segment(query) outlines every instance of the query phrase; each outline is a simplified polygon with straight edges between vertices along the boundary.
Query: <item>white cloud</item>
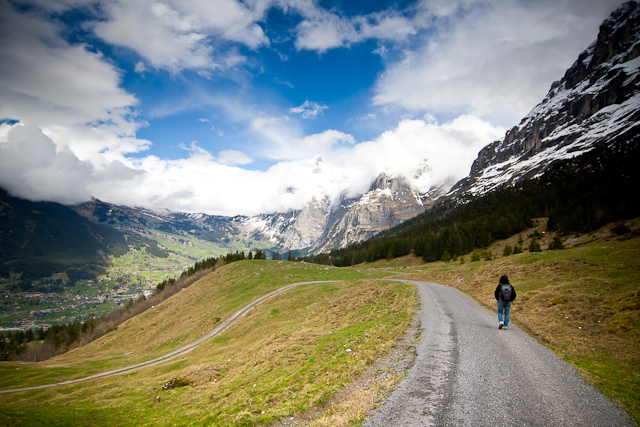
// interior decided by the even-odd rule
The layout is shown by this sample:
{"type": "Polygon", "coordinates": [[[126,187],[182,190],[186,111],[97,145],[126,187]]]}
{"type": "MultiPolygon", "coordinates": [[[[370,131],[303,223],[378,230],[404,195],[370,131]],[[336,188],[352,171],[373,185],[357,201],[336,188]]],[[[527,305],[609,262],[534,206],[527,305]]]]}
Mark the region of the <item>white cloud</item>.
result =
{"type": "MultiPolygon", "coordinates": [[[[43,200],[55,200],[67,203],[89,198],[88,186],[92,179],[105,178],[115,166],[122,167],[121,156],[146,149],[150,143],[136,138],[135,133],[143,124],[135,120],[134,109],[138,100],[119,87],[120,73],[100,54],[91,52],[82,44],[71,45],[60,37],[61,28],[32,12],[18,12],[5,1],[0,1],[0,110],[0,117],[20,122],[3,133],[2,150],[3,180],[1,185],[22,197],[43,200]]],[[[128,174],[120,170],[121,178],[136,173],[130,169],[128,174]]]]}
{"type": "MultiPolygon", "coordinates": [[[[288,142],[290,154],[265,171],[248,170],[239,167],[252,161],[244,153],[234,150],[225,150],[214,156],[195,143],[181,146],[189,155],[185,158],[172,160],[149,156],[138,159],[129,159],[122,167],[128,171],[139,171],[119,181],[112,179],[95,179],[87,186],[92,194],[115,203],[144,206],[155,209],[166,208],[179,211],[227,215],[264,213],[300,209],[314,197],[320,198],[326,195],[336,201],[342,193],[353,195],[366,191],[379,173],[384,172],[393,175],[402,175],[419,188],[425,191],[433,185],[446,180],[456,180],[466,176],[480,148],[504,135],[504,130],[472,116],[462,116],[448,123],[440,124],[416,120],[403,120],[395,129],[385,132],[374,140],[356,143],[351,135],[332,130],[288,142]],[[415,172],[424,170],[425,163],[429,169],[418,177],[415,172]],[[324,160],[318,161],[320,155],[324,160]]],[[[118,165],[111,165],[114,172],[118,165]]]]}
{"type": "Polygon", "coordinates": [[[129,48],[141,55],[154,67],[169,70],[173,75],[178,74],[184,69],[191,69],[206,74],[212,70],[235,67],[247,59],[234,49],[226,50],[215,48],[225,42],[238,42],[253,49],[269,44],[269,40],[256,22],[265,12],[264,6],[256,2],[251,9],[243,3],[235,0],[218,0],[214,2],[205,2],[197,0],[183,0],[160,3],[153,0],[138,0],[133,2],[105,2],[103,7],[107,15],[107,19],[93,23],[93,29],[98,36],[110,43],[129,48]]]}
{"type": "Polygon", "coordinates": [[[348,33],[353,31],[353,28],[346,22],[333,14],[325,13],[311,20],[304,20],[296,27],[297,36],[295,44],[298,49],[316,50],[322,52],[335,48],[343,46],[346,39],[353,38],[348,33]]]}
{"type": "Polygon", "coordinates": [[[354,145],[355,141],[353,136],[340,131],[330,129],[322,132],[323,133],[309,135],[295,142],[294,143],[305,152],[312,155],[322,155],[328,153],[335,145],[343,143],[354,145]]]}
{"type": "Polygon", "coordinates": [[[409,109],[449,115],[471,114],[505,125],[513,125],[541,100],[553,81],[559,79],[581,51],[596,37],[599,24],[620,2],[619,0],[597,1],[570,0],[562,1],[515,2],[507,0],[497,0],[490,2],[473,1],[445,2],[423,1],[415,20],[422,19],[431,27],[423,36],[421,46],[405,51],[402,60],[389,64],[377,82],[374,103],[378,105],[394,105],[409,109]]]}
{"type": "Polygon", "coordinates": [[[251,127],[262,140],[263,151],[262,155],[273,160],[282,161],[299,160],[328,154],[335,146],[342,144],[352,144],[356,141],[352,135],[337,130],[329,129],[317,134],[304,135],[300,125],[287,116],[272,117],[262,113],[256,115],[251,121],[251,127]]]}
{"type": "Polygon", "coordinates": [[[144,62],[140,61],[141,62],[137,62],[134,69],[136,73],[140,74],[144,74],[147,71],[144,62]]]}
{"type": "Polygon", "coordinates": [[[336,152],[330,159],[345,169],[352,167],[358,170],[363,178],[362,186],[355,191],[363,191],[363,186],[368,186],[379,173],[385,172],[393,176],[404,175],[413,185],[426,192],[431,186],[446,181],[457,181],[468,174],[479,150],[486,145],[504,136],[505,129],[493,126],[489,123],[473,116],[462,116],[442,125],[421,120],[402,120],[395,129],[387,131],[374,140],[357,144],[353,148],[336,152]],[[422,169],[428,164],[428,173],[416,177],[416,172],[422,169]]]}
{"type": "Polygon", "coordinates": [[[242,152],[237,150],[222,150],[218,155],[218,162],[225,165],[245,165],[253,163],[254,160],[249,156],[242,152]]]}
{"type": "Polygon", "coordinates": [[[370,14],[346,18],[317,7],[307,7],[299,9],[305,19],[299,23],[295,30],[296,34],[295,44],[298,49],[314,50],[322,53],[330,49],[347,46],[370,39],[375,39],[393,41],[401,41],[412,35],[416,34],[417,30],[409,19],[392,9],[370,14]]]}
{"type": "Polygon", "coordinates": [[[112,44],[128,47],[141,55],[154,67],[167,69],[174,74],[178,74],[184,68],[203,70],[212,70],[221,66],[212,59],[213,49],[205,43],[205,35],[197,32],[193,27],[193,23],[189,17],[182,16],[168,5],[149,0],[141,0],[136,2],[106,3],[104,7],[109,19],[93,23],[93,30],[99,37],[112,44]]]}
{"type": "Polygon", "coordinates": [[[315,118],[322,114],[324,110],[328,109],[328,106],[307,100],[304,103],[297,107],[291,108],[289,112],[301,115],[303,119],[315,118]]]}
{"type": "MultiPolygon", "coordinates": [[[[11,130],[12,144],[1,143],[3,165],[0,185],[23,183],[28,192],[38,188],[42,193],[31,194],[31,198],[43,198],[71,203],[80,201],[91,193],[111,202],[159,209],[164,208],[180,211],[230,215],[280,211],[302,208],[311,198],[326,195],[335,200],[343,191],[353,195],[365,190],[382,170],[395,175],[404,175],[425,190],[435,183],[448,178],[458,179],[466,174],[479,148],[505,132],[473,117],[461,117],[450,123],[439,125],[418,120],[405,120],[396,129],[384,133],[374,140],[355,144],[352,137],[337,131],[329,131],[297,141],[305,153],[324,152],[325,162],[318,167],[315,154],[304,159],[279,162],[266,171],[252,171],[233,166],[248,163],[251,159],[239,151],[225,150],[215,157],[195,143],[181,146],[189,153],[187,158],[171,160],[148,156],[137,160],[128,158],[124,163],[112,162],[98,171],[90,162],[82,162],[68,150],[55,154],[55,146],[49,139],[34,128],[27,129],[31,134],[12,137],[23,125],[17,125],[11,130]],[[414,174],[427,160],[430,172],[417,179],[414,174]],[[348,142],[335,149],[336,141],[348,142]],[[294,193],[286,190],[295,187],[294,193]]],[[[8,187],[12,191],[24,190],[8,187]]]]}
{"type": "Polygon", "coordinates": [[[136,130],[129,118],[131,107],[137,104],[136,98],[118,87],[120,77],[118,71],[108,64],[101,55],[88,51],[84,45],[70,45],[59,36],[61,29],[53,24],[26,13],[18,13],[4,1],[0,1],[0,100],[0,117],[37,122],[42,126],[75,126],[89,123],[100,124],[110,122],[120,126],[131,134],[136,130]]]}
{"type": "Polygon", "coordinates": [[[90,196],[85,185],[94,171],[93,165],[88,162],[82,162],[69,150],[65,148],[58,150],[53,142],[36,127],[19,123],[11,126],[7,124],[0,125],[0,187],[6,189],[10,194],[36,201],[55,201],[72,204],[88,200],[90,196]]]}

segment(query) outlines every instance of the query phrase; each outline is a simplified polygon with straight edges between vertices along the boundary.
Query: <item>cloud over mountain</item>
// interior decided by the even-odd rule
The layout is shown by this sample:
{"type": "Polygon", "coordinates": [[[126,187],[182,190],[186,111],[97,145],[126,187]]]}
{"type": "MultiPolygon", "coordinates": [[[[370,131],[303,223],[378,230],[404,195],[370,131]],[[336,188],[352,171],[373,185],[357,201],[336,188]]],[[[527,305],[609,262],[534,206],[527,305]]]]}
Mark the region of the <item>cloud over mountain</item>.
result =
{"type": "Polygon", "coordinates": [[[202,1],[29,0],[0,0],[0,184],[18,196],[71,203],[93,196],[115,203],[221,214],[256,213],[298,208],[319,192],[332,198],[366,189],[380,172],[403,175],[425,189],[436,180],[459,178],[467,174],[477,150],[503,136],[504,130],[531,108],[597,32],[598,23],[621,1],[545,0],[532,4],[502,0],[458,2],[426,0],[402,4],[345,2],[329,7],[315,0],[202,1]]]}

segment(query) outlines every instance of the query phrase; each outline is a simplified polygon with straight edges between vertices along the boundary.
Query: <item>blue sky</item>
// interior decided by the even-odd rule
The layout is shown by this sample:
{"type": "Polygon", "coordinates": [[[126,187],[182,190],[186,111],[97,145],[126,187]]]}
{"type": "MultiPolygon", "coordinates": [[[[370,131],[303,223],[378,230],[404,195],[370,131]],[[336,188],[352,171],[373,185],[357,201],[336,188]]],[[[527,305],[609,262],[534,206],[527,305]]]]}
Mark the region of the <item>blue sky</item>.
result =
{"type": "Polygon", "coordinates": [[[443,183],[449,185],[466,175],[480,148],[500,138],[540,101],[551,86],[596,37],[600,23],[622,2],[618,0],[433,0],[404,1],[222,0],[0,0],[0,185],[13,194],[30,199],[77,203],[94,196],[109,202],[178,211],[228,215],[261,213],[299,209],[311,200],[363,193],[379,173],[405,176],[420,192],[443,183]]]}

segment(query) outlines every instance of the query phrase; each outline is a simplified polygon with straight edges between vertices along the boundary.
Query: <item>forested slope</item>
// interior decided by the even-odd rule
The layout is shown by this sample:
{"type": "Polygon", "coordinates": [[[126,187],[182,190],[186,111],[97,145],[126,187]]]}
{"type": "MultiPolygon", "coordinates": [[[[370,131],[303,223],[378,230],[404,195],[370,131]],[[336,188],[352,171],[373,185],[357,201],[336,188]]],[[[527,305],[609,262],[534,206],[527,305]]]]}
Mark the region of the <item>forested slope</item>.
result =
{"type": "Polygon", "coordinates": [[[6,191],[0,189],[0,276],[7,277],[11,273],[22,273],[22,279],[32,279],[51,276],[55,273],[66,272],[70,279],[92,279],[97,274],[103,272],[103,267],[107,265],[106,255],[121,255],[126,253],[129,249],[123,233],[110,227],[89,222],[67,207],[57,203],[45,202],[32,202],[10,196],[6,191]]]}

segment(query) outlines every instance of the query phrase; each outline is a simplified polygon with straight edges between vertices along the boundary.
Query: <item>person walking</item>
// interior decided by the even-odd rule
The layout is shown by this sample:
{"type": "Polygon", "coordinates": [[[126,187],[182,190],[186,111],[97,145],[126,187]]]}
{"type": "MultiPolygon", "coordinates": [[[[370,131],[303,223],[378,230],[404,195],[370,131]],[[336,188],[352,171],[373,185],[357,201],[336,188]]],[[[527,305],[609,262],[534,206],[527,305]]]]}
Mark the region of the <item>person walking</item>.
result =
{"type": "Polygon", "coordinates": [[[497,301],[498,311],[498,317],[499,323],[498,328],[507,330],[509,322],[509,315],[512,303],[512,302],[516,297],[516,291],[510,283],[507,275],[502,275],[499,280],[499,283],[495,290],[494,295],[497,301]]]}

